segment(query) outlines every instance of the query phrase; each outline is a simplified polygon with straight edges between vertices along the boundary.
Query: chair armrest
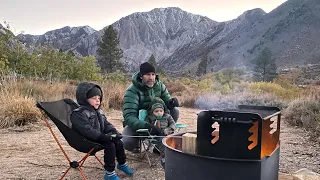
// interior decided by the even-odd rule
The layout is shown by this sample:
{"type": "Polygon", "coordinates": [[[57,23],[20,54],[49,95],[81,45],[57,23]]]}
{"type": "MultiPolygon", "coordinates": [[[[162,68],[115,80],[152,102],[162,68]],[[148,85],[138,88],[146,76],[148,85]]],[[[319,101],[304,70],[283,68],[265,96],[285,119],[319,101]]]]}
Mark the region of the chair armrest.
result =
{"type": "Polygon", "coordinates": [[[178,128],[184,128],[188,126],[187,124],[183,124],[177,123],[174,125],[178,128]]]}
{"type": "Polygon", "coordinates": [[[142,133],[148,133],[150,131],[147,129],[139,129],[135,132],[142,133]]]}

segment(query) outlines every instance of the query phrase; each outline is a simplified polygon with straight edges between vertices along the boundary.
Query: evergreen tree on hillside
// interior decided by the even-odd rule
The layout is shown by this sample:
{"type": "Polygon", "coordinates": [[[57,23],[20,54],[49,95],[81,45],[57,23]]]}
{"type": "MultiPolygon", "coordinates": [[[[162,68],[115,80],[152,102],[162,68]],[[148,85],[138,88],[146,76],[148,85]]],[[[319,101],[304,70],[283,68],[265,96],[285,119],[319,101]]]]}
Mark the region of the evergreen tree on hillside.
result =
{"type": "Polygon", "coordinates": [[[152,54],[149,59],[148,62],[154,66],[155,67],[158,74],[164,74],[164,72],[162,68],[158,65],[155,58],[153,54],[152,54]]]}
{"type": "Polygon", "coordinates": [[[203,75],[207,73],[208,60],[207,53],[203,53],[200,63],[198,64],[198,68],[196,72],[197,76],[199,76],[203,75]]]}
{"type": "Polygon", "coordinates": [[[123,52],[119,46],[120,41],[118,37],[117,36],[117,32],[111,25],[105,29],[98,47],[97,52],[98,56],[99,56],[98,60],[98,64],[100,65],[102,72],[106,73],[110,73],[114,72],[119,69],[123,71],[123,65],[121,61],[120,60],[123,56],[123,52]]]}
{"type": "Polygon", "coordinates": [[[149,59],[148,62],[151,64],[155,67],[157,67],[157,65],[154,55],[152,54],[149,59]]]}
{"type": "Polygon", "coordinates": [[[275,58],[272,58],[272,53],[270,49],[268,48],[264,48],[258,56],[253,62],[255,66],[254,67],[254,72],[255,74],[254,79],[257,81],[272,81],[277,75],[276,71],[277,69],[276,63],[275,62],[275,58]]]}

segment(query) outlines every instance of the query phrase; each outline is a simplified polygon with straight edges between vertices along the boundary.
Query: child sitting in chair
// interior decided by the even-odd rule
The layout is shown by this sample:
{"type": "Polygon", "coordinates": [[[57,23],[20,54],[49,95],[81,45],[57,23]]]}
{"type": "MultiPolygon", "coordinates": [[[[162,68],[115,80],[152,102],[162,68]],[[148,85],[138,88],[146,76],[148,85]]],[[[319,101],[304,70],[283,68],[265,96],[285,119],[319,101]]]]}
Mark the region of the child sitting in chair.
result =
{"type": "MultiPolygon", "coordinates": [[[[162,99],[155,97],[150,104],[149,109],[149,114],[146,118],[145,121],[157,127],[162,130],[162,135],[166,136],[171,134],[175,132],[176,127],[175,122],[171,115],[165,111],[167,111],[164,101],[162,99]]],[[[153,150],[153,152],[158,153],[162,156],[161,163],[163,167],[165,165],[164,158],[164,146],[162,143],[162,137],[158,138],[156,138],[157,140],[156,149],[153,150]]]]}
{"type": "Polygon", "coordinates": [[[76,91],[76,98],[78,103],[80,107],[74,110],[71,115],[72,129],[73,129],[91,141],[98,143],[102,145],[104,149],[104,164],[105,171],[104,180],[120,180],[115,171],[115,156],[118,162],[117,168],[122,171],[129,176],[133,175],[133,171],[126,163],[126,157],[125,152],[122,141],[120,140],[122,137],[121,135],[110,122],[108,122],[106,117],[101,109],[100,109],[102,98],[103,97],[101,88],[96,84],[84,82],[79,84],[76,91]]]}
{"type": "Polygon", "coordinates": [[[170,114],[165,112],[166,110],[167,112],[166,107],[164,102],[162,99],[155,97],[150,104],[149,109],[149,114],[146,118],[145,121],[155,126],[156,126],[162,130],[163,135],[167,135],[172,134],[175,130],[176,129],[175,122],[171,115],[170,114]]]}

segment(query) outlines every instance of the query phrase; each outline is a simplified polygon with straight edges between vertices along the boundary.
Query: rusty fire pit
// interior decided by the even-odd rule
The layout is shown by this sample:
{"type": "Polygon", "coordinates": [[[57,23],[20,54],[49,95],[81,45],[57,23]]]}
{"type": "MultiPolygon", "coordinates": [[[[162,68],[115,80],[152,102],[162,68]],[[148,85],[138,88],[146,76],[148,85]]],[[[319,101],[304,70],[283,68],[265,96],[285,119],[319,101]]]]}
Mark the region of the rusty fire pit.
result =
{"type": "Polygon", "coordinates": [[[279,137],[280,131],[280,120],[281,116],[280,109],[275,107],[253,106],[247,106],[241,105],[236,109],[232,109],[220,111],[203,111],[199,113],[197,121],[197,132],[190,132],[197,134],[197,149],[196,154],[186,153],[182,152],[182,138],[176,137],[184,134],[175,134],[175,137],[168,137],[163,139],[163,143],[166,147],[165,152],[166,156],[165,177],[166,180],[243,180],[278,180],[280,145],[279,137]]]}

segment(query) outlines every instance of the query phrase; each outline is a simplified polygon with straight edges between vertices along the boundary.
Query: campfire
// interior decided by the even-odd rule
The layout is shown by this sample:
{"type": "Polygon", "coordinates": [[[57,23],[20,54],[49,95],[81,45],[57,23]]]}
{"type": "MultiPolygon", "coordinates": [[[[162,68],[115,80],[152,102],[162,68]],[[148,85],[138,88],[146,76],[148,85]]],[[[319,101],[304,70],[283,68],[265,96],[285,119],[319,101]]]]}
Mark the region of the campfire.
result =
{"type": "Polygon", "coordinates": [[[165,138],[163,142],[166,146],[166,163],[165,172],[166,180],[181,179],[189,180],[187,179],[238,180],[274,180],[278,179],[279,162],[280,144],[279,140],[280,130],[280,122],[281,114],[279,109],[275,107],[253,106],[246,106],[242,105],[235,109],[231,109],[220,111],[203,111],[199,113],[197,121],[197,132],[190,132],[196,134],[195,153],[189,153],[184,150],[185,143],[184,139],[185,133],[175,135],[175,136],[165,138]]]}

